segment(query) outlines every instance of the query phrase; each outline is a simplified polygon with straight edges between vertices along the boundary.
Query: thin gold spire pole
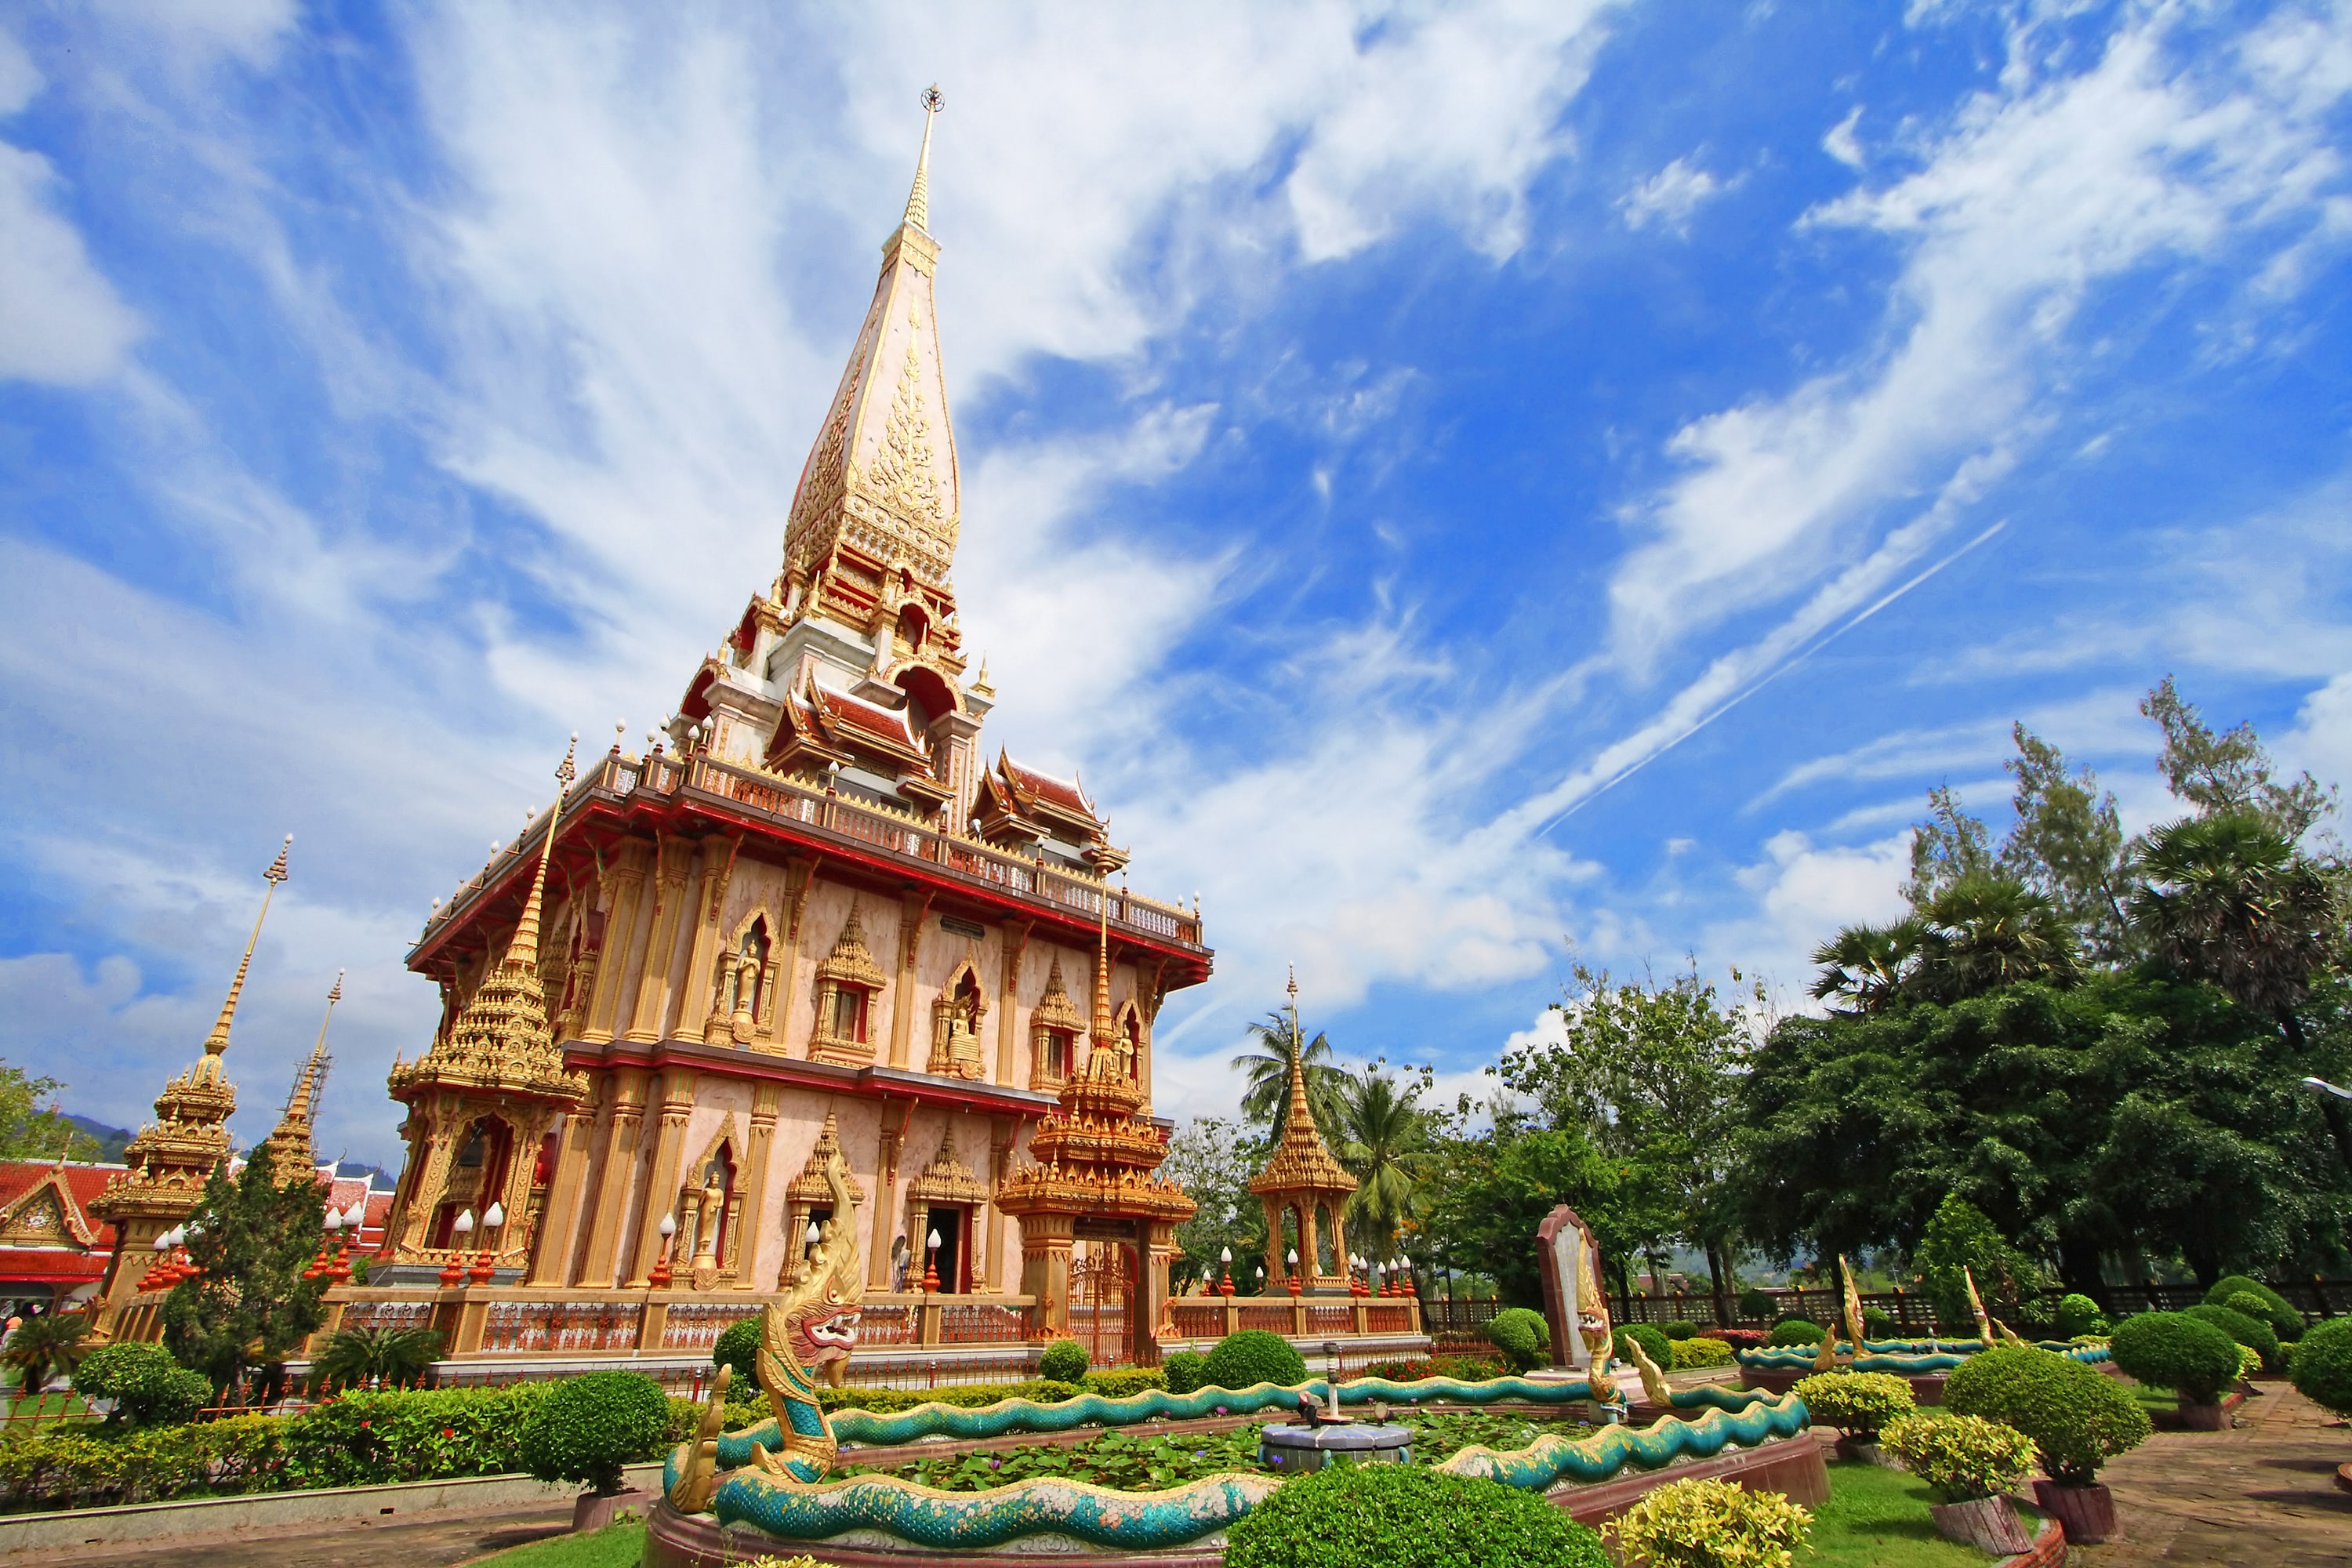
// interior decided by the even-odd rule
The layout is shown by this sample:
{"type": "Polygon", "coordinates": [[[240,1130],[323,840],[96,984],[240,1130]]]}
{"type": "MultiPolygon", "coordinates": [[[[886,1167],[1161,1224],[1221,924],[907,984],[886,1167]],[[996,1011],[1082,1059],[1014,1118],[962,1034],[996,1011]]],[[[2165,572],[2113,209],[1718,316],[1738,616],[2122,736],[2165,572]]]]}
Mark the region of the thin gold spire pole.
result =
{"type": "Polygon", "coordinates": [[[206,1055],[217,1057],[227,1049],[233,1018],[275,888],[289,879],[288,859],[293,835],[286,835],[279,852],[263,874],[267,884],[264,900],[219,1015],[204,1046],[206,1055]]]}
{"type": "Polygon", "coordinates": [[[574,762],[578,737],[574,731],[565,755],[555,773],[559,784],[558,794],[550,809],[547,829],[532,885],[501,966],[508,968],[521,967],[536,973],[541,911],[549,864],[551,858],[555,833],[568,787],[576,776],[574,762]]]}
{"type": "Polygon", "coordinates": [[[934,83],[924,91],[921,100],[926,111],[926,122],[917,170],[903,219],[906,224],[928,233],[928,160],[935,115],[943,107],[944,98],[934,83]]]}
{"type": "Polygon", "coordinates": [[[320,1030],[312,1054],[289,1097],[287,1110],[289,1117],[296,1113],[296,1100],[304,1101],[299,1110],[305,1117],[314,1118],[322,1087],[322,1072],[326,1060],[326,1039],[334,1007],[341,996],[341,984],[347,972],[340,970],[328,995],[320,1030]]]}
{"type": "Polygon", "coordinates": [[[1109,891],[1106,886],[1101,907],[1093,1015],[1090,1030],[1092,1047],[1096,1049],[1107,1048],[1112,1041],[1113,1030],[1109,1002],[1109,964],[1108,953],[1108,916],[1109,891]]]}

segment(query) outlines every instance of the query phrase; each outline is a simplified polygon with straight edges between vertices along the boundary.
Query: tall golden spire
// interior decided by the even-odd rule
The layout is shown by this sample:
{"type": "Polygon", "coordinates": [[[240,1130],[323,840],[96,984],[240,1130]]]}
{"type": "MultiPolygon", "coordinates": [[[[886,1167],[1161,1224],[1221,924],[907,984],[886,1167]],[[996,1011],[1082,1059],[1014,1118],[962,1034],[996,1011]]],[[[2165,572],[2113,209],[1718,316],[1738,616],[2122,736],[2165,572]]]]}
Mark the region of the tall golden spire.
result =
{"type": "Polygon", "coordinates": [[[265,1143],[265,1152],[280,1184],[316,1169],[318,1163],[312,1139],[315,1119],[330,1059],[326,1048],[328,1028],[335,1005],[340,1000],[343,972],[340,971],[327,998],[326,1011],[316,1045],[290,1089],[282,1119],[265,1143]]]}
{"type": "Polygon", "coordinates": [[[277,857],[263,874],[267,886],[263,903],[221,1010],[204,1047],[206,1056],[217,1058],[227,1049],[233,1019],[262,925],[277,885],[289,879],[288,859],[293,835],[287,834],[277,857]]]}
{"type": "Polygon", "coordinates": [[[1093,1011],[1089,1033],[1091,1048],[1097,1051],[1112,1047],[1115,1034],[1109,1002],[1109,964],[1108,948],[1108,912],[1109,895],[1106,888],[1102,905],[1095,979],[1093,1011]]]}
{"type": "Polygon", "coordinates": [[[557,823],[561,816],[564,795],[576,776],[575,760],[578,734],[573,731],[565,755],[555,773],[560,787],[549,812],[547,830],[531,887],[501,966],[507,969],[520,964],[536,973],[541,931],[541,923],[547,874],[551,856],[557,823]]]}
{"type": "Polygon", "coordinates": [[[926,110],[926,123],[916,173],[903,217],[905,224],[928,233],[928,161],[933,123],[936,114],[943,106],[944,100],[937,85],[933,84],[924,91],[921,101],[926,110]]]}

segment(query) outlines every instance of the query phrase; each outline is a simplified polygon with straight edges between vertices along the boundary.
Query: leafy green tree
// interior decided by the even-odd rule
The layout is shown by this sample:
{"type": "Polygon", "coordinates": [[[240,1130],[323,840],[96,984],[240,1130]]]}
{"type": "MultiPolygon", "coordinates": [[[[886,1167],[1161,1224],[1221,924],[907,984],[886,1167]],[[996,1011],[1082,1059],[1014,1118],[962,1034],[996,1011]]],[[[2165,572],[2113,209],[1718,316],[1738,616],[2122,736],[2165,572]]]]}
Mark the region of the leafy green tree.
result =
{"type": "Polygon", "coordinates": [[[57,1106],[54,1097],[62,1085],[54,1079],[29,1077],[21,1069],[0,1062],[0,1159],[94,1160],[101,1152],[99,1142],[67,1120],[57,1106]]]}
{"type": "Polygon", "coordinates": [[[1622,1167],[1598,1150],[1581,1127],[1527,1130],[1504,1118],[1500,1126],[1474,1133],[1463,1131],[1457,1115],[1450,1112],[1433,1140],[1422,1232],[1433,1263],[1463,1272],[1491,1276],[1502,1299],[1510,1305],[1540,1307],[1542,1300],[1535,1242],[1536,1229],[1555,1205],[1568,1204],[1594,1229],[1604,1258],[1618,1273],[1622,1289],[1624,1265],[1644,1240],[1638,1216],[1630,1221],[1617,1202],[1625,1189],[1622,1167]]]}
{"type": "Polygon", "coordinates": [[[2001,847],[1999,862],[2006,873],[2049,900],[2084,951],[2096,962],[2115,964],[2129,956],[2129,928],[2124,910],[2128,858],[2114,795],[2099,793],[2095,773],[2086,765],[2071,775],[2060,752],[2018,722],[2011,731],[2017,754],[2004,764],[2016,782],[2012,800],[2016,821],[2001,847]]]}
{"type": "Polygon", "coordinates": [[[1334,1153],[1360,1184],[1348,1201],[1349,1236],[1361,1238],[1370,1254],[1384,1259],[1396,1255],[1396,1237],[1414,1208],[1421,1173],[1429,1142],[1428,1120],[1416,1103],[1419,1089],[1376,1068],[1350,1077],[1340,1095],[1337,1119],[1340,1140],[1334,1153]]]}
{"type": "Polygon", "coordinates": [[[1693,969],[1665,981],[1618,983],[1580,965],[1574,973],[1580,992],[1560,1007],[1564,1041],[1524,1047],[1507,1056],[1497,1070],[1507,1085],[1544,1105],[1557,1125],[1581,1121],[1601,1147],[1648,1181],[1663,1184],[1677,1213],[1675,1233],[1706,1256],[1718,1321],[1730,1321],[1731,1263],[1736,1230],[1727,1182],[1735,1145],[1737,1096],[1755,1047],[1754,1020],[1766,1007],[1763,989],[1755,985],[1748,1005],[1727,1007],[1693,969]]]}
{"type": "Polygon", "coordinates": [[[1955,1328],[1974,1324],[1966,1288],[1972,1278],[1989,1313],[2015,1327],[2021,1308],[2046,1282],[2045,1271],[2003,1237],[1987,1215],[1957,1194],[1948,1195],[1929,1221],[1913,1255],[1941,1323],[1955,1328]]]}
{"type": "Polygon", "coordinates": [[[1874,1014],[1893,1005],[1904,995],[1927,931],[1925,921],[1915,916],[1882,925],[1863,924],[1848,927],[1815,948],[1811,961],[1821,968],[1811,993],[1818,1000],[1842,1005],[1844,1011],[1874,1014]]]}
{"type": "Polygon", "coordinates": [[[1905,888],[1906,898],[1915,910],[1925,910],[1938,894],[1965,879],[1989,877],[1997,869],[1987,825],[1964,812],[1956,793],[1948,784],[1929,790],[1927,821],[1914,826],[1910,852],[1911,873],[1905,888]]]}
{"type": "Polygon", "coordinates": [[[301,1278],[318,1250],[324,1210],[323,1191],[307,1171],[281,1184],[275,1181],[268,1160],[249,1160],[233,1177],[218,1170],[209,1179],[189,1226],[186,1251],[202,1272],[175,1285],[163,1305],[164,1342],[180,1363],[205,1373],[223,1395],[241,1387],[248,1369],[262,1369],[261,1400],[272,1401],[282,1392],[285,1357],[322,1322],[321,1281],[301,1278]]]}
{"type": "MultiPolygon", "coordinates": [[[[341,1330],[330,1337],[313,1361],[312,1376],[321,1387],[354,1389],[374,1386],[396,1388],[416,1384],[443,1351],[443,1336],[436,1331],[422,1327],[362,1327],[341,1330]]],[[[757,1319],[744,1321],[756,1325],[757,1319]]]]}
{"type": "Polygon", "coordinates": [[[2334,889],[2322,871],[2295,853],[2291,841],[2252,811],[2239,810],[2178,821],[2153,831],[2137,861],[2142,883],[2132,894],[2131,913],[2157,954],[2181,973],[2215,984],[2242,1005],[2274,1017],[2298,1051],[2305,1042],[2296,1008],[2341,947],[2344,931],[2334,889]]]}
{"type": "Polygon", "coordinates": [[[1189,1121],[1172,1136],[1160,1174],[1182,1186],[1196,1205],[1194,1215],[1175,1228],[1174,1240],[1193,1278],[1215,1279],[1222,1272],[1221,1254],[1229,1248],[1234,1259],[1236,1289],[1247,1289],[1254,1283],[1248,1268],[1265,1253],[1264,1207],[1246,1184],[1262,1165],[1270,1151],[1265,1139],[1224,1118],[1204,1117],[1189,1121]]]}
{"type": "Polygon", "coordinates": [[[2305,773],[2289,784],[2273,784],[2273,763],[2249,722],[2219,735],[2205,724],[2198,710],[2181,698],[2169,674],[2142,701],[2139,711],[2158,724],[2164,737],[2158,765],[2173,795],[2193,805],[2203,816],[2251,813],[2290,845],[2297,841],[2336,805],[2338,792],[2305,773]]]}
{"type": "Polygon", "coordinates": [[[1906,981],[1908,988],[1934,1000],[1952,1001],[2033,979],[2063,984],[2072,981],[2077,969],[2073,936],[2052,900],[2007,877],[1970,875],[1937,892],[1926,909],[1916,963],[1906,981]]]}

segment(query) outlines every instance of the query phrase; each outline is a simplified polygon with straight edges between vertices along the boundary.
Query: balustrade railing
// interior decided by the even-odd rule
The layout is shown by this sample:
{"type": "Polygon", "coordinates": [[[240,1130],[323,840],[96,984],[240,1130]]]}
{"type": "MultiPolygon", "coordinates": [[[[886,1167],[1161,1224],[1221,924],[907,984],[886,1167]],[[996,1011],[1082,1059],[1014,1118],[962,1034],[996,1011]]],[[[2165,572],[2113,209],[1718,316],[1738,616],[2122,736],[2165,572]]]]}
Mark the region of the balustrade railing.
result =
{"type": "Polygon", "coordinates": [[[1401,1333],[1409,1331],[1412,1327],[1410,1310],[1402,1305],[1372,1303],[1366,1308],[1367,1331],[1373,1333],[1401,1333]]]}
{"type": "Polygon", "coordinates": [[[1239,1326],[1243,1329],[1260,1329],[1284,1334],[1292,1332],[1293,1318],[1288,1302],[1251,1301],[1241,1305],[1238,1311],[1239,1326]]]}
{"type": "Polygon", "coordinates": [[[949,1303],[940,1308],[940,1343],[949,1344],[998,1343],[1026,1339],[1027,1312],[996,1303],[949,1303]]]}
{"type": "Polygon", "coordinates": [[[345,1310],[340,1327],[353,1330],[400,1331],[427,1327],[432,1315],[432,1302],[425,1300],[353,1301],[345,1310]]]}
{"type": "Polygon", "coordinates": [[[906,1305],[866,1303],[861,1309],[858,1331],[858,1343],[863,1346],[915,1344],[920,1342],[920,1310],[915,1306],[906,1305]]]}
{"type": "Polygon", "coordinates": [[[1354,1311],[1352,1304],[1309,1304],[1305,1310],[1306,1331],[1309,1334],[1341,1334],[1354,1332],[1354,1311]]]}
{"type": "Polygon", "coordinates": [[[666,1350],[706,1349],[713,1345],[723,1331],[738,1321],[758,1314],[762,1309],[759,1303],[681,1303],[670,1306],[664,1326],[662,1348],[666,1350]]]}
{"type": "Polygon", "coordinates": [[[1224,1310],[1222,1300],[1213,1301],[1192,1299],[1171,1302],[1171,1311],[1174,1335],[1185,1339],[1213,1339],[1222,1337],[1224,1331],[1224,1310]]]}

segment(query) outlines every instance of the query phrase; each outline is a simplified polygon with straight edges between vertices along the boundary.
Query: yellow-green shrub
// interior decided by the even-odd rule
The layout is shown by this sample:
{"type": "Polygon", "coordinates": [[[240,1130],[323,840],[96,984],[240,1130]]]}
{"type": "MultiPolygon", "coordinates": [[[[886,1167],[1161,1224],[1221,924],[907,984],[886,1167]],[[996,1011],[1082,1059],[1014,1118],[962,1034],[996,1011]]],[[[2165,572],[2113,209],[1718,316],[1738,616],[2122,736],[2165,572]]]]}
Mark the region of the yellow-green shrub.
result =
{"type": "Polygon", "coordinates": [[[1834,1426],[1851,1436],[1874,1433],[1914,1410],[1916,1403],[1908,1383],[1901,1377],[1883,1373],[1831,1372],[1808,1375],[1794,1385],[1814,1422],[1834,1426]]]}
{"type": "Polygon", "coordinates": [[[1879,1432],[1882,1447],[1947,1504],[1991,1496],[2017,1483],[2031,1468],[2036,1456],[2032,1440],[2013,1428],[1976,1416],[1919,1412],[1891,1422],[1879,1432]]]}
{"type": "Polygon", "coordinates": [[[1717,1479],[1693,1479],[1673,1482],[1649,1492],[1611,1525],[1618,1551],[1630,1568],[1791,1568],[1795,1550],[1803,1544],[1811,1521],[1811,1512],[1778,1492],[1750,1491],[1717,1479]]]}
{"type": "Polygon", "coordinates": [[[1730,1364],[1737,1359],[1732,1346],[1724,1341],[1705,1335],[1673,1341],[1673,1370],[1680,1371],[1730,1364]]]}

